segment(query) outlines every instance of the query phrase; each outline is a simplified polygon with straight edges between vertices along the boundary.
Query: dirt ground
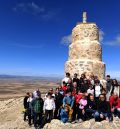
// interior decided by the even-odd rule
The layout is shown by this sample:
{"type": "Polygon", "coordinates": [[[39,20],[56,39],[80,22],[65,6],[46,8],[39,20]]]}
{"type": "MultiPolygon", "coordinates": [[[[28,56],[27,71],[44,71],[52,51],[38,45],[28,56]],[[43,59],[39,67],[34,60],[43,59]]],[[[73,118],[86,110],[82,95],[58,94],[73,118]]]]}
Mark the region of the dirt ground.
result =
{"type": "Polygon", "coordinates": [[[19,79],[0,79],[0,100],[8,99],[12,98],[16,98],[24,96],[26,92],[32,92],[36,89],[39,89],[43,95],[44,94],[51,88],[55,88],[54,89],[60,85],[60,80],[53,81],[51,80],[52,81],[48,80],[50,81],[46,80],[27,80],[21,79],[23,80],[19,79]]]}

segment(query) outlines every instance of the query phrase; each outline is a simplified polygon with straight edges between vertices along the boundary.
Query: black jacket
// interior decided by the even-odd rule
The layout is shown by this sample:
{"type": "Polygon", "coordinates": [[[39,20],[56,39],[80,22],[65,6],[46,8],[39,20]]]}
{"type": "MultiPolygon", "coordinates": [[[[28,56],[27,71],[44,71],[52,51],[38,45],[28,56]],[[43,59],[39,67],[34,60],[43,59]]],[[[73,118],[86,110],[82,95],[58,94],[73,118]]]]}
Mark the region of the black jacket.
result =
{"type": "Polygon", "coordinates": [[[25,97],[23,103],[25,109],[29,108],[28,107],[27,99],[30,97],[26,96],[25,97]]]}
{"type": "Polygon", "coordinates": [[[91,101],[89,100],[87,104],[86,109],[89,109],[97,110],[97,106],[95,102],[96,101],[91,101]],[[91,107],[92,108],[90,108],[90,107],[91,107]]]}
{"type": "Polygon", "coordinates": [[[59,93],[57,94],[55,94],[55,103],[56,107],[58,107],[62,106],[63,99],[63,95],[59,93]]]}
{"type": "Polygon", "coordinates": [[[111,112],[110,108],[111,110],[110,105],[110,103],[106,101],[101,101],[98,103],[98,107],[97,108],[99,112],[106,113],[110,113],[111,112]]]}

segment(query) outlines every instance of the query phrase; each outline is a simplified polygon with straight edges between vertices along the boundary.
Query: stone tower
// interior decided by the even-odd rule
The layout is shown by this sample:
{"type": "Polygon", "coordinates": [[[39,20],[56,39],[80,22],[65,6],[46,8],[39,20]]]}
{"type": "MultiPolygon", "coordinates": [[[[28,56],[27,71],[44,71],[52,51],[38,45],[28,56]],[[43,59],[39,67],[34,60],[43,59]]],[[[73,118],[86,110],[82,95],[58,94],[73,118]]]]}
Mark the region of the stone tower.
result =
{"type": "Polygon", "coordinates": [[[79,23],[73,28],[72,33],[72,42],[69,47],[69,57],[67,62],[66,60],[65,67],[65,73],[68,72],[72,75],[70,76],[73,77],[74,73],[77,73],[79,78],[82,73],[86,73],[88,75],[93,74],[98,76],[100,78],[98,79],[103,79],[105,75],[105,65],[102,61],[102,49],[101,45],[99,41],[99,30],[96,24],[95,23],[91,23],[87,22],[87,16],[86,12],[83,12],[83,22],[81,23],[79,23]]]}

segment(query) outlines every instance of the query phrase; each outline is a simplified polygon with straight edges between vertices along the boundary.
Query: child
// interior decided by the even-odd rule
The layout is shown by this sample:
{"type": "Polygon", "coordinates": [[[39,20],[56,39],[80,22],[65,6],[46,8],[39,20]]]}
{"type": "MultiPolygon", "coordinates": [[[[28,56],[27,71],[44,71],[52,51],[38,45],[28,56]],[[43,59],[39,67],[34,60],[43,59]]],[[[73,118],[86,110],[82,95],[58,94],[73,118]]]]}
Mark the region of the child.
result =
{"type": "Polygon", "coordinates": [[[68,107],[66,105],[65,107],[61,109],[60,116],[62,122],[64,123],[68,122],[69,117],[68,116],[68,107]]]}

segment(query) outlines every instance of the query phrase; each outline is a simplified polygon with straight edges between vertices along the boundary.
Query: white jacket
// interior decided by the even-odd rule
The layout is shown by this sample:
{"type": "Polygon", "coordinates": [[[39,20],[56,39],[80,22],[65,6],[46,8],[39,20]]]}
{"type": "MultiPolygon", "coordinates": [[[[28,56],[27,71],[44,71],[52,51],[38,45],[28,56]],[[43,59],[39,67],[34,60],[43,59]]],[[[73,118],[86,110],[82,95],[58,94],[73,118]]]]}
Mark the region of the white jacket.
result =
{"type": "Polygon", "coordinates": [[[46,98],[44,102],[43,110],[54,110],[55,108],[55,104],[54,99],[50,98],[52,99],[46,98]]]}

